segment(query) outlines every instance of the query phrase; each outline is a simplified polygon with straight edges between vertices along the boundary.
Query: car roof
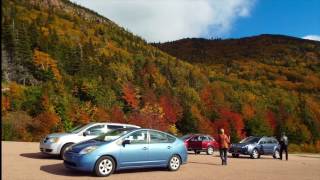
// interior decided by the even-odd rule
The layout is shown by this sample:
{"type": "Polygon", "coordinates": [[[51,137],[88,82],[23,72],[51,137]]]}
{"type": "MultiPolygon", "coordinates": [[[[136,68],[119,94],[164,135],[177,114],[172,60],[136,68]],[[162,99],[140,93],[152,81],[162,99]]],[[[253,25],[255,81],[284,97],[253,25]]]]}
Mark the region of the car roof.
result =
{"type": "Polygon", "coordinates": [[[105,122],[90,122],[89,124],[88,122],[88,126],[90,124],[97,124],[112,125],[126,126],[139,127],[139,128],[141,127],[136,125],[130,124],[119,123],[105,122]]]}
{"type": "Polygon", "coordinates": [[[275,137],[271,136],[249,136],[246,138],[250,137],[262,139],[263,138],[268,138],[277,139],[275,137]]]}
{"type": "Polygon", "coordinates": [[[166,132],[160,130],[147,128],[134,128],[134,130],[146,130],[155,131],[159,132],[164,133],[177,138],[176,136],[166,132]]]}

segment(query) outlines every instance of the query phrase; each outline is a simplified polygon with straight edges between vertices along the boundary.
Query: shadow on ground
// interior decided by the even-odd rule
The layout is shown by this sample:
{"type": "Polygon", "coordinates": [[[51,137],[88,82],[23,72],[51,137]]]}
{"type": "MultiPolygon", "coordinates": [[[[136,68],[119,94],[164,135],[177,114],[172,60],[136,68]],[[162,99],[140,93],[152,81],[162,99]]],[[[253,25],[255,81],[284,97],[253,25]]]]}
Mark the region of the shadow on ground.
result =
{"type": "Polygon", "coordinates": [[[59,160],[59,157],[57,156],[52,156],[41,153],[23,153],[21,154],[20,155],[20,156],[33,159],[47,159],[51,160],[49,159],[55,160],[59,160]]]}
{"type": "MultiPolygon", "coordinates": [[[[62,163],[57,163],[59,164],[45,165],[41,166],[40,169],[40,170],[51,174],[63,176],[76,176],[74,177],[81,176],[94,176],[93,173],[87,172],[83,172],[70,169],[66,168],[62,163]]],[[[117,171],[113,173],[116,174],[120,174],[135,173],[148,172],[167,171],[167,169],[165,168],[141,168],[141,169],[123,170],[117,171]]]]}
{"type": "Polygon", "coordinates": [[[57,163],[59,164],[45,165],[41,166],[40,169],[40,170],[51,174],[63,176],[91,176],[91,174],[89,173],[78,171],[73,170],[65,168],[63,164],[61,163],[57,163]]]}
{"type": "Polygon", "coordinates": [[[213,163],[197,162],[193,161],[189,161],[188,163],[195,164],[199,164],[208,165],[221,166],[221,164],[213,163]]]}
{"type": "Polygon", "coordinates": [[[320,156],[318,155],[296,155],[296,156],[310,158],[320,158],[320,156]]]}

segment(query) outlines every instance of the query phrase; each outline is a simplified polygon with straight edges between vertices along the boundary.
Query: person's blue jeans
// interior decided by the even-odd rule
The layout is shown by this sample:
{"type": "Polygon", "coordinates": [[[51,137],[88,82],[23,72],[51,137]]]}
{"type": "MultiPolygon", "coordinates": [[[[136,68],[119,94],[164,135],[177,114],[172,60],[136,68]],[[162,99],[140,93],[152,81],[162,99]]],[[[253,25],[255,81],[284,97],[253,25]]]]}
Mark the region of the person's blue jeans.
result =
{"type": "Polygon", "coordinates": [[[221,148],[219,149],[220,155],[220,157],[222,161],[222,165],[227,165],[227,148],[221,148]]]}

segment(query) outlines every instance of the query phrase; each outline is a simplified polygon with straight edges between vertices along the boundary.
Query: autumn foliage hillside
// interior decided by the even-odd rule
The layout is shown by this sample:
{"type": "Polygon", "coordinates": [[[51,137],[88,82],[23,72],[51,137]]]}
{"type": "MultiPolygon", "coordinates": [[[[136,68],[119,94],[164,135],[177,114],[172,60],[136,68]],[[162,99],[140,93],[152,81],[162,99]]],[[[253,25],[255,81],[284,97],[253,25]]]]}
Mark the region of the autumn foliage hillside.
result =
{"type": "MultiPolygon", "coordinates": [[[[300,58],[305,58],[304,67],[293,64],[287,67],[258,61],[252,56],[250,61],[234,61],[228,64],[221,63],[195,64],[183,61],[162,51],[96,13],[65,0],[27,1],[23,0],[2,1],[2,34],[1,38],[2,50],[2,140],[14,140],[37,141],[48,133],[69,130],[77,125],[92,122],[116,122],[137,124],[143,127],[159,129],[175,134],[200,133],[215,135],[219,127],[224,127],[234,142],[248,135],[271,135],[278,136],[281,131],[286,131],[292,143],[310,144],[310,149],[315,148],[320,138],[319,61],[319,51],[315,50],[320,46],[315,42],[306,45],[311,47],[307,51],[296,52],[300,58]]],[[[305,42],[295,44],[295,47],[303,49],[305,42]]],[[[242,53],[253,54],[243,48],[242,53]]],[[[302,63],[301,59],[297,59],[296,63],[302,63]]],[[[188,60],[187,56],[180,59],[188,60]]]]}

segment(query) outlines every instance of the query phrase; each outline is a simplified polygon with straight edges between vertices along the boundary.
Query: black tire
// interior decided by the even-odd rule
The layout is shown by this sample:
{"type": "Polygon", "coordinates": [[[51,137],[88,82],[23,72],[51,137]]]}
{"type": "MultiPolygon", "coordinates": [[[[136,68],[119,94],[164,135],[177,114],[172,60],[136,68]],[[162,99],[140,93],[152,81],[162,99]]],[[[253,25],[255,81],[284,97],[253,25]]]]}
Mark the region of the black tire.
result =
{"type": "Polygon", "coordinates": [[[277,149],[276,149],[273,155],[273,158],[276,159],[280,159],[280,151],[277,149]]]}
{"type": "Polygon", "coordinates": [[[210,145],[207,149],[206,153],[208,154],[206,155],[212,155],[214,152],[214,148],[211,146],[210,145]]]}
{"type": "Polygon", "coordinates": [[[194,150],[195,154],[200,154],[200,151],[196,150],[194,150]]]}
{"type": "Polygon", "coordinates": [[[113,158],[109,156],[104,156],[100,158],[99,158],[96,163],[95,165],[94,172],[96,176],[101,177],[105,177],[111,175],[114,171],[116,167],[116,166],[115,162],[113,158]]]}
{"type": "Polygon", "coordinates": [[[181,158],[177,155],[173,155],[170,159],[168,163],[168,167],[169,171],[176,171],[180,168],[181,164],[181,158]]]}
{"type": "Polygon", "coordinates": [[[253,149],[253,150],[250,156],[251,156],[252,159],[255,159],[260,158],[260,154],[258,150],[257,149],[253,149]]]}
{"type": "Polygon", "coordinates": [[[60,151],[60,153],[59,157],[62,159],[63,159],[63,155],[67,148],[68,147],[72,145],[74,143],[68,143],[64,144],[60,151]]]}
{"type": "Polygon", "coordinates": [[[232,154],[232,157],[237,158],[239,157],[239,154],[232,154]]]}

